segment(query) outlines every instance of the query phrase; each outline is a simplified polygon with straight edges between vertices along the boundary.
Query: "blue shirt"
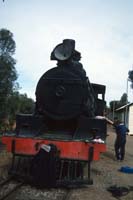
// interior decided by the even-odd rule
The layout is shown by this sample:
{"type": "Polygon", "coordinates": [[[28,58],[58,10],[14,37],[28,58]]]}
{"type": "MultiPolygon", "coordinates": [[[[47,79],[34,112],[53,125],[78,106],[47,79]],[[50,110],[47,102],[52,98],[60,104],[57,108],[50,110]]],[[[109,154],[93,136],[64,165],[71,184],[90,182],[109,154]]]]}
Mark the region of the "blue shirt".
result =
{"type": "Polygon", "coordinates": [[[115,125],[115,126],[117,137],[116,139],[120,142],[125,142],[126,140],[126,136],[127,132],[129,132],[128,128],[123,124],[122,123],[118,125],[115,125]]]}

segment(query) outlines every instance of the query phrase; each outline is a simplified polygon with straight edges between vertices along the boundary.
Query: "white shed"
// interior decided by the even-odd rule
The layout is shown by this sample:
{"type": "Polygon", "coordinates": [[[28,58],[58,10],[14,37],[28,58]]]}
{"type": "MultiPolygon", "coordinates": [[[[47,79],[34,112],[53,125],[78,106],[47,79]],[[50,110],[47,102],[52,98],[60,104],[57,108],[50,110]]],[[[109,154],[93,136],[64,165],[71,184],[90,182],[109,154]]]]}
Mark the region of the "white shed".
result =
{"type": "Polygon", "coordinates": [[[115,113],[118,118],[125,123],[126,126],[128,127],[130,132],[127,134],[132,135],[133,135],[133,103],[131,103],[126,105],[125,105],[115,110],[115,113]]]}

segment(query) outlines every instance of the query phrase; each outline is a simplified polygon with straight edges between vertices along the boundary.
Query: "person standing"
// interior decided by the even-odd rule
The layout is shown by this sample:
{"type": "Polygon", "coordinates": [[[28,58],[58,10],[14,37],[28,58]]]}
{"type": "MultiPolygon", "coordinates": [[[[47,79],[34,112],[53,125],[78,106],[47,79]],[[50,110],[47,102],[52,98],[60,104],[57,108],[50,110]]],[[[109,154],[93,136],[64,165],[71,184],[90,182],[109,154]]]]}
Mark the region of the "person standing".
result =
{"type": "Polygon", "coordinates": [[[115,150],[115,155],[117,160],[119,161],[123,161],[124,160],[125,152],[126,136],[128,131],[129,133],[129,129],[119,120],[117,119],[119,118],[115,118],[114,122],[106,117],[100,116],[95,117],[97,118],[104,119],[115,128],[116,134],[116,138],[114,146],[115,150]]]}
{"type": "Polygon", "coordinates": [[[128,131],[129,133],[129,129],[119,120],[117,119],[119,118],[115,118],[114,122],[109,119],[106,117],[105,116],[106,121],[114,127],[116,132],[116,138],[114,146],[115,150],[115,154],[116,158],[118,161],[123,161],[124,159],[125,153],[126,137],[128,131]]]}
{"type": "Polygon", "coordinates": [[[119,120],[115,120],[115,122],[113,124],[114,128],[115,126],[116,134],[116,138],[114,146],[115,147],[115,151],[116,159],[120,161],[123,161],[123,159],[124,161],[125,151],[126,137],[128,131],[129,133],[129,129],[123,124],[125,123],[123,123],[119,120]]]}

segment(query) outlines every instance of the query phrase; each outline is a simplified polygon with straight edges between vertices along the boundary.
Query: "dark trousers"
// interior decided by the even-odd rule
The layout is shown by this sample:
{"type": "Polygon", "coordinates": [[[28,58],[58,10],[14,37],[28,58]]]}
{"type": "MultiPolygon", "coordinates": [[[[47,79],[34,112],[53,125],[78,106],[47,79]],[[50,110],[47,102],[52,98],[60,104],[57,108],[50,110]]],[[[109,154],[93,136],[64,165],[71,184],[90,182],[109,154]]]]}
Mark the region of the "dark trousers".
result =
{"type": "Polygon", "coordinates": [[[123,160],[125,155],[125,147],[126,141],[120,141],[116,140],[115,145],[115,152],[117,160],[123,160]]]}

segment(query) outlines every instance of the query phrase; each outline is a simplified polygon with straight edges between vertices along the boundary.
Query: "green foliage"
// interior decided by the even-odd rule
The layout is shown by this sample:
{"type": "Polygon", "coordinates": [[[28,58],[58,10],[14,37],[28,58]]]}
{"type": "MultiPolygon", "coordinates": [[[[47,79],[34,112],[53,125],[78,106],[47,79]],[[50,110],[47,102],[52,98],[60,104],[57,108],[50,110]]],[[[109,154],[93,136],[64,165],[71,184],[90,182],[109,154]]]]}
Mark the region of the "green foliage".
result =
{"type": "Polygon", "coordinates": [[[14,121],[16,117],[16,114],[21,113],[26,114],[35,112],[34,111],[34,105],[35,105],[33,100],[30,98],[28,98],[26,94],[19,94],[19,92],[14,92],[8,99],[8,112],[10,115],[10,123],[13,120],[14,121]]]}
{"type": "Polygon", "coordinates": [[[15,82],[17,78],[17,73],[15,67],[16,62],[12,56],[15,52],[15,48],[16,48],[15,42],[13,38],[13,35],[9,30],[5,29],[1,29],[0,32],[0,106],[1,104],[0,113],[0,122],[3,118],[7,117],[8,109],[7,110],[8,104],[8,99],[11,94],[12,94],[15,87],[15,82]]]}
{"type": "Polygon", "coordinates": [[[15,42],[13,38],[13,35],[9,30],[5,29],[1,29],[0,32],[0,56],[5,56],[5,55],[10,57],[11,56],[15,53],[15,50],[16,46],[15,42]]]}
{"type": "Polygon", "coordinates": [[[13,64],[12,66],[12,63],[7,62],[5,58],[3,60],[3,57],[0,57],[0,93],[3,97],[7,98],[9,94],[11,94],[14,88],[16,79],[17,79],[17,73],[15,68],[13,64]]]}
{"type": "Polygon", "coordinates": [[[13,35],[9,30],[5,29],[1,29],[0,32],[0,130],[5,129],[3,128],[8,129],[9,125],[9,124],[13,124],[14,121],[17,113],[22,113],[26,114],[29,113],[33,113],[34,109],[34,101],[30,98],[28,98],[26,94],[20,94],[18,91],[19,86],[16,82],[17,78],[17,73],[15,67],[16,62],[14,58],[12,57],[15,52],[16,46],[15,42],[13,38],[13,35]]]}
{"type": "Polygon", "coordinates": [[[133,70],[132,70],[128,72],[128,76],[129,80],[131,83],[131,88],[133,88],[133,70]]]}
{"type": "Polygon", "coordinates": [[[119,108],[120,107],[124,105],[127,104],[127,94],[125,92],[121,97],[119,104],[119,108]]]}
{"type": "Polygon", "coordinates": [[[34,111],[34,104],[35,106],[33,99],[29,98],[28,98],[26,94],[20,94],[19,99],[20,105],[19,112],[24,114],[33,113],[34,111]]]}

